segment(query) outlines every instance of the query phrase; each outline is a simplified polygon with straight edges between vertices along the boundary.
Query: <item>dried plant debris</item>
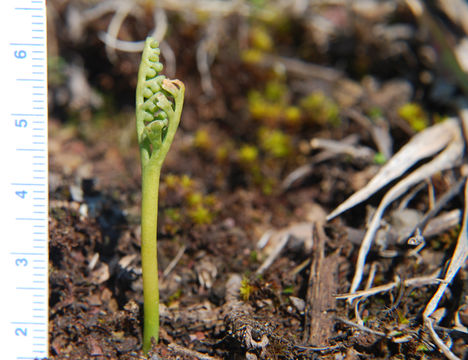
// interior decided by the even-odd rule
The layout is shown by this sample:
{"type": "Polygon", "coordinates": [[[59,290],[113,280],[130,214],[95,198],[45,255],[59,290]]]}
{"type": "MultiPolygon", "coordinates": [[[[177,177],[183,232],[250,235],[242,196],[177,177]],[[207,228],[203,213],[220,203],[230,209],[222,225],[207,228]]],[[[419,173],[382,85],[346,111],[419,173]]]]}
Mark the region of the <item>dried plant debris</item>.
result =
{"type": "Polygon", "coordinates": [[[265,250],[264,248],[268,247],[269,249],[267,258],[257,270],[256,273],[260,275],[264,273],[280,255],[283,249],[290,243],[295,242],[291,246],[299,250],[300,252],[309,253],[313,243],[313,239],[312,232],[313,224],[308,222],[293,224],[284,229],[278,231],[270,230],[265,233],[258,242],[258,248],[265,250]]]}
{"type": "Polygon", "coordinates": [[[438,304],[447,288],[459,270],[466,262],[468,255],[468,238],[467,234],[468,208],[468,182],[465,186],[465,193],[464,191],[465,203],[463,225],[457,240],[457,244],[444,277],[436,292],[428,304],[423,314],[424,322],[425,326],[429,329],[432,338],[442,352],[450,359],[460,359],[452,353],[448,345],[442,340],[434,329],[434,322],[431,316],[437,308],[438,304]]]}
{"type": "Polygon", "coordinates": [[[409,168],[422,159],[436,155],[433,159],[416,169],[393,186],[386,194],[369,222],[367,231],[361,245],[355,273],[350,290],[351,294],[357,290],[361,282],[366,258],[379,227],[384,212],[388,205],[406,192],[413,186],[435,174],[443,170],[453,168],[460,164],[464,150],[464,142],[458,119],[453,118],[431,127],[417,134],[385,164],[372,180],[363,188],[354,194],[330,214],[326,219],[330,220],[343,212],[367,199],[392,181],[403,175],[409,168]]]}
{"type": "MultiPolygon", "coordinates": [[[[462,126],[457,119],[452,118],[442,123],[433,126],[417,134],[389,160],[366,186],[354,194],[330,214],[327,218],[331,219],[354,206],[364,201],[391,182],[403,176],[397,183],[388,190],[369,221],[365,235],[360,246],[359,254],[354,275],[349,294],[338,298],[347,299],[351,302],[357,297],[369,296],[382,291],[387,291],[398,284],[398,280],[392,284],[383,285],[376,288],[358,291],[363,277],[367,254],[381,226],[384,212],[389,205],[419,183],[439,172],[459,166],[464,153],[465,144],[462,135],[462,126]],[[432,157],[432,158],[406,175],[407,171],[419,161],[432,157]]],[[[431,276],[404,280],[404,286],[413,285],[419,286],[439,283],[439,288],[427,306],[423,314],[425,326],[429,329],[432,338],[442,352],[450,359],[459,359],[450,350],[449,346],[440,339],[433,326],[433,321],[430,317],[448,286],[460,268],[465,263],[468,253],[468,242],[466,232],[466,220],[468,212],[468,206],[465,205],[465,212],[463,226],[459,236],[457,244],[448,269],[442,280],[439,276],[439,271],[431,276]]],[[[410,226],[411,231],[403,230],[410,245],[419,245],[425,241],[418,226],[423,226],[430,220],[427,216],[417,221],[418,225],[410,226]]],[[[465,179],[461,179],[454,187],[458,192],[465,179]]],[[[427,214],[432,216],[442,207],[439,205],[427,214]]],[[[444,197],[453,197],[453,193],[449,193],[444,197]]],[[[465,200],[468,193],[465,186],[465,200]]],[[[443,196],[439,203],[444,200],[443,196]]]]}
{"type": "MultiPolygon", "coordinates": [[[[456,138],[459,138],[460,128],[457,119],[451,119],[426,129],[418,133],[389,160],[366,186],[354,194],[339,206],[327,216],[328,220],[332,219],[345,211],[367,199],[382,188],[405,173],[411,167],[419,161],[436,154],[443,149],[456,138]]],[[[458,139],[459,143],[463,139],[458,139]]],[[[453,165],[448,166],[453,167],[453,165]]]]}

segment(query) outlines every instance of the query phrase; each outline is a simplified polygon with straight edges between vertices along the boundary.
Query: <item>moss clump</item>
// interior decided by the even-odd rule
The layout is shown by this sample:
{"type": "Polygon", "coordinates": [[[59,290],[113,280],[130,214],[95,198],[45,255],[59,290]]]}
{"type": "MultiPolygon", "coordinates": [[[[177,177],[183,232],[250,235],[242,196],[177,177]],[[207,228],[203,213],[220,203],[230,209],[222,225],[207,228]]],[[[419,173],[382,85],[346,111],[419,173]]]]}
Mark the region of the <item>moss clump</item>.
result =
{"type": "Polygon", "coordinates": [[[254,290],[254,286],[251,283],[247,277],[244,277],[241,282],[241,285],[239,291],[240,297],[244,302],[248,301],[254,290]]]}
{"type": "Polygon", "coordinates": [[[194,186],[194,181],[187,175],[183,175],[180,179],[180,184],[184,190],[188,191],[192,189],[194,186]]]}
{"type": "Polygon", "coordinates": [[[248,93],[248,105],[250,114],[254,119],[272,123],[277,123],[281,118],[283,114],[283,110],[282,105],[276,102],[271,101],[266,98],[264,94],[254,90],[248,93]]]}
{"type": "Polygon", "coordinates": [[[182,296],[183,294],[183,290],[179,288],[174,293],[170,295],[167,301],[169,305],[174,303],[178,301],[182,296]]]}
{"type": "Polygon", "coordinates": [[[414,131],[419,131],[423,130],[428,127],[429,123],[429,119],[427,115],[420,105],[415,103],[408,103],[401,106],[398,110],[398,115],[403,119],[408,122],[408,123],[414,131]]]}
{"type": "Polygon", "coordinates": [[[166,208],[164,211],[164,215],[167,216],[171,220],[175,222],[180,222],[182,218],[180,210],[175,208],[166,208]]]}
{"type": "Polygon", "coordinates": [[[266,83],[264,93],[264,95],[267,101],[275,103],[279,103],[283,104],[286,103],[286,99],[288,92],[288,88],[284,82],[278,79],[274,79],[266,83]]]}
{"type": "Polygon", "coordinates": [[[186,196],[186,200],[188,204],[188,205],[193,207],[201,205],[203,202],[203,195],[199,192],[192,192],[194,193],[190,193],[186,196]]]}
{"type": "Polygon", "coordinates": [[[367,112],[367,115],[373,120],[378,119],[383,117],[383,111],[380,107],[376,106],[372,106],[374,107],[369,108],[367,112]]]}
{"type": "Polygon", "coordinates": [[[173,189],[178,185],[179,181],[179,177],[176,175],[172,174],[168,174],[164,179],[163,182],[168,188],[173,189]]]}
{"type": "Polygon", "coordinates": [[[271,127],[285,126],[294,129],[299,129],[304,122],[320,125],[329,125],[337,127],[341,124],[340,111],[338,106],[335,101],[321,92],[314,92],[299,100],[298,104],[292,101],[292,95],[290,90],[282,78],[276,78],[266,84],[263,91],[255,90],[250,91],[248,95],[248,104],[251,117],[271,127]]]}
{"type": "Polygon", "coordinates": [[[195,133],[194,140],[193,139],[195,148],[199,149],[199,150],[207,152],[213,149],[214,145],[212,141],[211,136],[208,130],[206,129],[200,129],[195,133]]]}
{"type": "Polygon", "coordinates": [[[267,125],[274,127],[283,123],[287,123],[286,118],[292,115],[290,107],[292,106],[290,103],[290,91],[282,78],[276,78],[267,82],[263,90],[251,90],[248,94],[248,102],[249,112],[252,118],[258,120],[267,125]]]}
{"type": "Polygon", "coordinates": [[[212,194],[204,195],[199,189],[199,187],[195,181],[187,175],[180,176],[171,174],[164,178],[163,182],[162,201],[167,201],[167,207],[164,212],[164,218],[166,221],[165,231],[173,233],[183,228],[183,225],[188,223],[193,224],[211,224],[215,218],[219,208],[219,200],[212,194]]]}
{"type": "Polygon", "coordinates": [[[300,107],[291,105],[291,106],[286,107],[284,111],[284,118],[285,124],[289,126],[290,127],[297,127],[300,125],[302,118],[302,113],[300,107]]]}
{"type": "Polygon", "coordinates": [[[240,149],[238,154],[240,162],[249,165],[256,162],[258,159],[258,148],[252,145],[243,145],[240,149]]]}
{"type": "Polygon", "coordinates": [[[217,198],[213,195],[208,195],[204,196],[201,192],[196,191],[194,192],[188,193],[185,199],[186,205],[188,208],[187,213],[191,221],[196,224],[201,225],[206,225],[212,223],[216,215],[215,208],[218,203],[217,198]]]}
{"type": "Polygon", "coordinates": [[[262,51],[255,49],[249,49],[242,51],[241,56],[242,61],[247,64],[252,64],[252,65],[260,63],[263,59],[264,56],[262,51]]]}
{"type": "Polygon", "coordinates": [[[270,52],[273,48],[274,43],[270,34],[264,26],[256,25],[251,28],[250,33],[250,42],[252,47],[261,51],[270,52]]]}
{"type": "Polygon", "coordinates": [[[339,116],[339,108],[337,104],[330,98],[321,92],[313,92],[304,98],[300,101],[300,105],[307,115],[307,116],[312,122],[320,125],[324,125],[329,124],[333,126],[337,127],[341,124],[341,120],[339,116]]]}
{"type": "Polygon", "coordinates": [[[213,212],[209,210],[206,206],[202,205],[198,205],[188,211],[190,218],[195,224],[202,225],[207,225],[212,223],[215,215],[213,212]]]}
{"type": "Polygon", "coordinates": [[[292,150],[292,142],[290,137],[280,130],[263,127],[259,129],[259,140],[261,148],[269,155],[276,158],[283,158],[287,157],[291,154],[292,150]]]}
{"type": "Polygon", "coordinates": [[[385,155],[380,152],[378,152],[374,155],[374,159],[373,160],[375,164],[380,165],[384,165],[387,160],[385,156],[385,155]]]}

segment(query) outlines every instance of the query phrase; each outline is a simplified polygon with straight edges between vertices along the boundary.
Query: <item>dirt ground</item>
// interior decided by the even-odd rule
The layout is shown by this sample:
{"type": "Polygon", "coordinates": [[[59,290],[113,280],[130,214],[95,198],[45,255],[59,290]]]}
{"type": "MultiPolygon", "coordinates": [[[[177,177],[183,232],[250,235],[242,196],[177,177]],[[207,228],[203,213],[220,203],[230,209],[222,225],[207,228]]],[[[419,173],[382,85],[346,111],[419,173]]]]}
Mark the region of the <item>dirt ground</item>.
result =
{"type": "MultiPolygon", "coordinates": [[[[437,214],[442,225],[425,238],[425,246],[416,254],[407,243],[394,241],[406,220],[427,214],[441,196],[456,188],[465,174],[460,162],[427,178],[388,207],[366,261],[361,289],[395,284],[384,290],[346,302],[368,220],[393,181],[359,204],[327,222],[326,216],[356,191],[365,186],[389,158],[418,133],[448,117],[459,117],[460,102],[467,99],[466,84],[447,52],[468,35],[466,27],[437,1],[427,3],[427,13],[418,14],[404,1],[239,1],[233,7],[230,1],[162,1],[159,9],[150,1],[125,2],[49,0],[48,4],[50,197],[50,359],[146,359],[142,351],[142,289],[140,251],[140,163],[135,131],[134,96],[140,53],[117,50],[107,36],[130,42],[143,40],[154,28],[165,35],[161,47],[165,75],[184,81],[187,90],[181,124],[162,171],[159,204],[158,239],[161,327],[160,340],[147,357],[153,359],[445,359],[423,321],[423,311],[439,286],[437,282],[418,283],[405,281],[442,271],[453,254],[461,228],[461,216],[450,222],[442,216],[463,211],[465,204],[461,184],[437,214]]],[[[434,315],[437,333],[459,359],[468,357],[468,267],[465,260],[442,298],[434,315]]],[[[426,157],[406,171],[429,161],[426,157]]]]}

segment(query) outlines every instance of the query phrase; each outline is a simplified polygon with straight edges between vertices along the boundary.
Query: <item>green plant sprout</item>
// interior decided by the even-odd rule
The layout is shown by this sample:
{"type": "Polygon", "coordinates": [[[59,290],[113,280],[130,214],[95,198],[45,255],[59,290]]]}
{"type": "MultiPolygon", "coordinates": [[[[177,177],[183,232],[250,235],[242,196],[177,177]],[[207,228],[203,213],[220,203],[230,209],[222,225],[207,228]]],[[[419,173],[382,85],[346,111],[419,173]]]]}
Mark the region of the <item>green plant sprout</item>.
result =
{"type": "Polygon", "coordinates": [[[136,121],[137,135],[140,151],[142,175],[141,235],[142,270],[144,303],[143,312],[144,316],[143,335],[143,350],[146,354],[151,348],[151,342],[153,338],[157,343],[159,336],[159,300],[157,250],[157,233],[158,193],[161,168],[172,142],[179,124],[183,105],[185,86],[180,80],[170,80],[159,74],[164,67],[159,61],[160,52],[157,41],[150,37],[146,40],[139,69],[136,93],[136,121]]]}

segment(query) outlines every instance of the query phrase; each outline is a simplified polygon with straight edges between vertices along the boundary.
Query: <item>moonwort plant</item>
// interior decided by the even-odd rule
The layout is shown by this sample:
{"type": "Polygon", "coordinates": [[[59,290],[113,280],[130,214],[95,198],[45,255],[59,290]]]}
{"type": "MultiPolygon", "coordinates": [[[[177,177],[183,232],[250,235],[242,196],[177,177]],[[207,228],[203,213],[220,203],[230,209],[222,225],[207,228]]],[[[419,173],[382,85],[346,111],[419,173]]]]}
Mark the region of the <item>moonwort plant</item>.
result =
{"type": "Polygon", "coordinates": [[[183,105],[185,87],[181,81],[167,79],[160,73],[164,67],[159,61],[160,51],[158,47],[159,43],[149,36],[145,43],[138,75],[138,82],[136,92],[136,121],[137,135],[140,151],[142,175],[141,235],[142,270],[144,303],[143,350],[146,354],[151,347],[152,337],[157,343],[159,335],[159,300],[157,250],[157,229],[158,195],[161,168],[170,147],[179,124],[183,105]]]}

